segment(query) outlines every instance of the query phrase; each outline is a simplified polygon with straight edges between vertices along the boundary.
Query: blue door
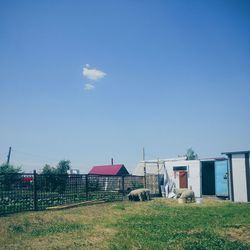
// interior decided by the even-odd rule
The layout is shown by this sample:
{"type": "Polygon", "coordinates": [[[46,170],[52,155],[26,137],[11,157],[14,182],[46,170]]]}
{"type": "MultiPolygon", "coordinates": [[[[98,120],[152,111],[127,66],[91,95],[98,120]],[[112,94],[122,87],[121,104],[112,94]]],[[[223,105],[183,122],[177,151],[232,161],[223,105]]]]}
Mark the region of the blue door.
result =
{"type": "Polygon", "coordinates": [[[216,161],[215,164],[215,190],[216,196],[220,196],[227,197],[228,195],[228,177],[227,160],[223,160],[219,161],[216,161]]]}

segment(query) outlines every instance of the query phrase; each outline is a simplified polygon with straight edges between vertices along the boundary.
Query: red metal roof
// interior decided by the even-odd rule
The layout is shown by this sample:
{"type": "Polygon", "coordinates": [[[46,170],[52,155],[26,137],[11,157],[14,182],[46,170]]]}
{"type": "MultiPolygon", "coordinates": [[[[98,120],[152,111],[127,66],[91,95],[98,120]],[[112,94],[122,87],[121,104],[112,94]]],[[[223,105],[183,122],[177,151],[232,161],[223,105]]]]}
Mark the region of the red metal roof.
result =
{"type": "Polygon", "coordinates": [[[90,170],[89,174],[98,175],[117,175],[122,168],[125,168],[126,172],[127,171],[124,165],[122,164],[117,164],[115,165],[109,165],[95,166],[90,170]]]}
{"type": "Polygon", "coordinates": [[[23,176],[22,181],[26,182],[30,182],[33,181],[33,177],[24,177],[23,176]]]}

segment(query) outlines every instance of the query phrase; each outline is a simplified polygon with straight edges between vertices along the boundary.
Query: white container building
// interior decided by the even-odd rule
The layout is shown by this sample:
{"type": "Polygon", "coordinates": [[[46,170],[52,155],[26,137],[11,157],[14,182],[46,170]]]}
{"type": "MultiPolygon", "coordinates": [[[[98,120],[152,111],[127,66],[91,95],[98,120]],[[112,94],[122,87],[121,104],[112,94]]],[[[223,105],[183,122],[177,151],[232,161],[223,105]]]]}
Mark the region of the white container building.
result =
{"type": "Polygon", "coordinates": [[[250,154],[250,151],[238,151],[234,152],[225,152],[221,154],[227,155],[229,163],[229,188],[230,198],[232,201],[239,202],[250,202],[250,162],[249,158],[250,154]]]}

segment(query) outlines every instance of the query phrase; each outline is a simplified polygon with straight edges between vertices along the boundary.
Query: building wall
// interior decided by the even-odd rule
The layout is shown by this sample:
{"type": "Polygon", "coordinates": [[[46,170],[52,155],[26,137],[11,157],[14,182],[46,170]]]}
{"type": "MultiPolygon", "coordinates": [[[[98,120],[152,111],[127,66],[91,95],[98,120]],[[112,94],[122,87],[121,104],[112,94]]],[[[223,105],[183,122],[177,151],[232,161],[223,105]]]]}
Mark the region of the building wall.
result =
{"type": "Polygon", "coordinates": [[[245,160],[245,155],[243,154],[233,154],[232,157],[232,165],[233,181],[234,201],[239,202],[247,202],[247,190],[246,179],[245,160]]]}
{"type": "MultiPolygon", "coordinates": [[[[249,156],[248,170],[248,174],[247,179],[248,177],[248,184],[249,186],[250,184],[250,152],[249,154],[248,158],[249,156]]],[[[250,202],[250,187],[248,186],[248,192],[247,197],[247,201],[250,202]]]]}
{"type": "Polygon", "coordinates": [[[177,171],[176,174],[173,170],[173,167],[183,166],[187,166],[188,184],[188,188],[190,188],[191,187],[194,192],[196,197],[200,197],[201,195],[201,164],[199,160],[193,160],[191,161],[182,161],[168,162],[164,165],[166,165],[167,172],[169,176],[174,182],[177,188],[179,188],[179,175],[177,171]]]}
{"type": "MultiPolygon", "coordinates": [[[[249,171],[248,178],[248,182],[250,182],[250,153],[249,155],[249,171]]],[[[250,202],[250,191],[248,188],[248,202],[250,202]]]]}
{"type": "MultiPolygon", "coordinates": [[[[179,161],[174,161],[166,162],[165,164],[168,176],[175,184],[178,189],[179,187],[179,177],[178,172],[174,173],[173,168],[174,167],[182,166],[186,166],[187,167],[188,177],[188,187],[192,186],[191,187],[194,192],[196,197],[200,197],[201,195],[201,164],[199,160],[190,160],[192,161],[185,160],[181,160],[179,161]]],[[[153,174],[157,175],[158,171],[157,164],[151,164],[153,163],[149,164],[146,164],[146,173],[149,174],[153,174]]],[[[139,163],[136,167],[133,172],[133,175],[137,175],[142,176],[144,175],[144,163],[139,163]]],[[[159,174],[164,174],[164,165],[160,163],[159,168],[159,174]]]]}
{"type": "MultiPolygon", "coordinates": [[[[144,176],[144,163],[140,163],[142,162],[138,163],[135,169],[134,169],[132,174],[135,175],[140,176],[144,176]]],[[[147,162],[146,167],[146,173],[149,174],[153,174],[151,175],[156,174],[154,175],[158,174],[157,164],[148,164],[147,162]]],[[[163,174],[163,169],[162,165],[159,166],[160,174],[163,174]]]]}

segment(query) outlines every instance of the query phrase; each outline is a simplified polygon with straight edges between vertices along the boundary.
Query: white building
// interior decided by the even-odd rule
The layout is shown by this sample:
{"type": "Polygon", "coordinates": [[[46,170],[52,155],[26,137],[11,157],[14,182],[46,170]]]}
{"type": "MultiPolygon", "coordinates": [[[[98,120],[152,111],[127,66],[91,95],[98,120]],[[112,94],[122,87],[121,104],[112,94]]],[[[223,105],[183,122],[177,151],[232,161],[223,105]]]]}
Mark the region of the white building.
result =
{"type": "Polygon", "coordinates": [[[188,160],[184,157],[181,158],[141,161],[133,171],[133,175],[137,175],[141,176],[148,175],[164,175],[165,171],[165,178],[177,188],[191,188],[194,192],[196,197],[200,197],[203,195],[215,195],[225,197],[229,196],[228,195],[227,164],[227,160],[224,158],[215,158],[195,160],[188,160]]]}
{"type": "Polygon", "coordinates": [[[239,202],[250,202],[250,161],[249,159],[250,151],[240,151],[236,152],[227,152],[221,153],[227,155],[229,162],[229,188],[230,198],[232,201],[239,202]]]}

